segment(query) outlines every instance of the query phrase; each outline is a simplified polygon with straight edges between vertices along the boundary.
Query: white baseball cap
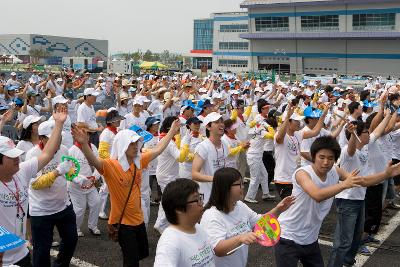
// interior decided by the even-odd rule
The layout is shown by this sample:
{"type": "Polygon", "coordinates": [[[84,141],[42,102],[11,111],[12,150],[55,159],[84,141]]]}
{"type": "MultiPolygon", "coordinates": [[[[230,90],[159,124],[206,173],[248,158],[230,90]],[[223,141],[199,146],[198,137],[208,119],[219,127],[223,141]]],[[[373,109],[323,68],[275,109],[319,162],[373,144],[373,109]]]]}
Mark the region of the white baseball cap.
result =
{"type": "Polygon", "coordinates": [[[47,137],[50,138],[52,132],[55,125],[55,121],[53,120],[51,121],[46,121],[40,124],[38,128],[38,135],[42,135],[47,137]]]}
{"type": "Polygon", "coordinates": [[[132,105],[139,105],[143,106],[143,101],[139,98],[135,98],[132,103],[132,105]]]}
{"type": "Polygon", "coordinates": [[[212,112],[206,116],[203,121],[203,125],[207,125],[212,122],[214,122],[220,119],[221,117],[222,119],[222,115],[216,112],[212,112]]]}
{"type": "Polygon", "coordinates": [[[23,125],[22,123],[24,129],[26,129],[33,123],[34,123],[38,122],[44,119],[42,116],[38,116],[31,115],[27,116],[23,121],[23,125]]]}
{"type": "Polygon", "coordinates": [[[86,96],[90,95],[98,97],[97,96],[101,93],[97,92],[94,88],[86,88],[84,91],[84,95],[86,96]]]}
{"type": "Polygon", "coordinates": [[[18,157],[24,153],[24,151],[16,148],[14,142],[9,138],[4,136],[0,136],[0,154],[4,155],[10,158],[16,158],[18,157]]]}
{"type": "Polygon", "coordinates": [[[68,101],[69,100],[65,98],[61,95],[59,95],[55,97],[52,100],[52,105],[55,106],[55,105],[60,103],[62,104],[66,104],[68,101]]]}
{"type": "Polygon", "coordinates": [[[29,78],[29,83],[35,83],[36,84],[37,83],[35,79],[31,78],[29,78]]]}
{"type": "Polygon", "coordinates": [[[57,77],[56,82],[63,82],[63,79],[62,78],[58,78],[57,77]]]}
{"type": "Polygon", "coordinates": [[[145,102],[150,102],[150,100],[145,96],[139,96],[138,99],[144,103],[145,102]]]}
{"type": "Polygon", "coordinates": [[[12,76],[16,76],[17,74],[15,72],[11,72],[10,76],[11,75],[12,76]]]}

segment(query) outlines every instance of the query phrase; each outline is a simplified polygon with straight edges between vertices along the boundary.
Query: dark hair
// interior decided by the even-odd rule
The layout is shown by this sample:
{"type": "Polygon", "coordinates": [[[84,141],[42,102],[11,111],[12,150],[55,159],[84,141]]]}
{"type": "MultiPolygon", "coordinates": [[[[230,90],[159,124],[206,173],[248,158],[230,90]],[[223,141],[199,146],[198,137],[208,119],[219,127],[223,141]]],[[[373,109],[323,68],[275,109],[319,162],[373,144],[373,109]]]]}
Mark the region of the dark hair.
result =
{"type": "Polygon", "coordinates": [[[204,209],[212,208],[210,207],[214,206],[220,211],[227,213],[229,212],[230,189],[233,183],[237,181],[242,179],[240,172],[234,168],[227,167],[219,169],[214,173],[211,192],[209,200],[204,209]]]}
{"type": "Polygon", "coordinates": [[[235,122],[233,120],[229,119],[228,119],[224,121],[224,130],[225,134],[227,131],[225,130],[229,128],[233,125],[234,125],[235,122]]]}
{"type": "Polygon", "coordinates": [[[29,125],[26,129],[24,128],[22,128],[20,136],[20,140],[29,141],[31,140],[32,134],[32,127],[33,123],[29,125]]]}
{"type": "Polygon", "coordinates": [[[333,87],[329,85],[328,85],[324,87],[324,92],[329,93],[333,92],[333,87]]]}
{"type": "Polygon", "coordinates": [[[188,199],[191,194],[198,192],[199,186],[197,183],[189,179],[180,178],[171,182],[166,186],[162,196],[162,206],[164,210],[167,219],[170,224],[176,225],[179,223],[177,216],[176,211],[181,211],[186,212],[186,208],[188,199]]]}
{"type": "Polygon", "coordinates": [[[316,155],[320,150],[325,149],[332,151],[334,153],[335,161],[337,161],[340,156],[341,152],[341,148],[337,141],[334,137],[330,136],[324,136],[317,138],[312,144],[310,148],[310,152],[312,159],[313,163],[315,160],[316,155]]]}
{"type": "Polygon", "coordinates": [[[171,127],[172,123],[178,118],[175,116],[168,116],[170,117],[166,117],[162,123],[162,124],[159,131],[161,132],[159,133],[167,133],[171,127]]]}
{"type": "Polygon", "coordinates": [[[377,114],[377,112],[375,112],[371,114],[367,117],[365,124],[365,128],[369,129],[371,125],[372,121],[377,114]]]}
{"type": "Polygon", "coordinates": [[[370,95],[370,91],[366,90],[362,90],[364,91],[361,91],[360,96],[360,101],[362,101],[366,100],[369,95],[370,95]]]}
{"type": "Polygon", "coordinates": [[[237,99],[236,102],[236,106],[240,106],[245,105],[245,101],[242,99],[237,99]]]}
{"type": "Polygon", "coordinates": [[[276,110],[270,110],[268,114],[268,116],[266,120],[269,125],[274,128],[277,128],[278,126],[278,122],[276,116],[276,110]]]}
{"type": "Polygon", "coordinates": [[[258,113],[261,113],[262,108],[267,105],[269,105],[269,103],[264,99],[259,99],[257,102],[257,107],[258,113]]]}
{"type": "MultiPolygon", "coordinates": [[[[351,121],[350,123],[356,126],[356,132],[357,136],[360,136],[362,133],[366,128],[366,127],[365,123],[361,120],[351,121]]],[[[346,129],[345,131],[346,139],[349,140],[351,136],[351,133],[346,129]]]]}
{"type": "Polygon", "coordinates": [[[0,155],[0,164],[3,164],[3,156],[5,155],[1,154],[0,155]]]}
{"type": "Polygon", "coordinates": [[[359,108],[360,104],[361,103],[357,102],[354,101],[348,105],[348,107],[350,114],[353,114],[355,110],[359,108]]]}

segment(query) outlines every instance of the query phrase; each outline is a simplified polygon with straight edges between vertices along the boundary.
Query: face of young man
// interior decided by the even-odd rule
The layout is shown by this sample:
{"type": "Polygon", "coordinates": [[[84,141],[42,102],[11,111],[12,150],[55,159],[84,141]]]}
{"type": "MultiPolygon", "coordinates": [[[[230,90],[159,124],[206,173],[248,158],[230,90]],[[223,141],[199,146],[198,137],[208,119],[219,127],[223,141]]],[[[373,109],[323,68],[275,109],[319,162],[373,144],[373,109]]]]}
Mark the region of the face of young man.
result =
{"type": "Polygon", "coordinates": [[[204,211],[204,206],[203,208],[204,202],[204,195],[201,195],[197,192],[195,192],[190,195],[187,200],[187,204],[186,209],[185,216],[187,216],[195,223],[199,222],[201,218],[204,211]]]}
{"type": "Polygon", "coordinates": [[[222,137],[224,133],[224,125],[223,120],[221,117],[219,120],[212,122],[209,124],[208,128],[210,132],[210,134],[214,133],[215,134],[222,137]]]}
{"type": "Polygon", "coordinates": [[[318,172],[325,174],[329,172],[333,166],[335,162],[335,157],[334,152],[328,149],[320,149],[316,154],[314,161],[314,165],[318,172]]]}

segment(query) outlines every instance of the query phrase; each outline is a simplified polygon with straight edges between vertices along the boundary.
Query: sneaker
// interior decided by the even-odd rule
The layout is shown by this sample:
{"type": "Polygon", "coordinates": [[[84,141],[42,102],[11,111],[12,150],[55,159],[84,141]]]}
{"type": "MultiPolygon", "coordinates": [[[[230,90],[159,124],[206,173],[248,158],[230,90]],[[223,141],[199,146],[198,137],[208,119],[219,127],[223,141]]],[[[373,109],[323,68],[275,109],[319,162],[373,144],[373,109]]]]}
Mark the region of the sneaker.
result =
{"type": "Polygon", "coordinates": [[[387,209],[398,210],[400,209],[400,206],[396,204],[393,202],[389,202],[386,207],[387,209]]]}
{"type": "Polygon", "coordinates": [[[57,247],[61,244],[59,242],[55,241],[53,241],[51,247],[57,247]]]}
{"type": "Polygon", "coordinates": [[[108,216],[105,214],[107,213],[101,212],[100,211],[99,218],[103,220],[108,220],[108,216]]]}
{"type": "Polygon", "coordinates": [[[100,236],[101,234],[100,229],[99,231],[98,227],[94,227],[96,228],[89,228],[89,232],[94,235],[96,236],[100,236]]]}
{"type": "Polygon", "coordinates": [[[84,237],[84,233],[80,230],[78,228],[77,232],[77,236],[80,237],[84,237]]]}
{"type": "Polygon", "coordinates": [[[363,245],[359,247],[358,252],[360,254],[366,256],[370,256],[372,254],[366,246],[363,245]]]}
{"type": "Polygon", "coordinates": [[[249,177],[244,177],[243,179],[244,183],[248,183],[249,182],[251,178],[249,177]]]}
{"type": "Polygon", "coordinates": [[[159,202],[158,202],[154,200],[150,200],[150,204],[151,206],[155,206],[159,205],[159,202]]]}
{"type": "Polygon", "coordinates": [[[258,201],[254,199],[251,199],[246,197],[245,199],[244,197],[244,201],[250,203],[258,203],[258,201]]]}
{"type": "Polygon", "coordinates": [[[382,243],[381,242],[381,241],[377,239],[370,235],[369,235],[364,239],[361,241],[365,244],[369,243],[378,244],[382,243]]]}
{"type": "Polygon", "coordinates": [[[263,200],[271,200],[275,199],[275,196],[270,194],[271,193],[266,193],[268,194],[263,194],[262,197],[263,200]]]}

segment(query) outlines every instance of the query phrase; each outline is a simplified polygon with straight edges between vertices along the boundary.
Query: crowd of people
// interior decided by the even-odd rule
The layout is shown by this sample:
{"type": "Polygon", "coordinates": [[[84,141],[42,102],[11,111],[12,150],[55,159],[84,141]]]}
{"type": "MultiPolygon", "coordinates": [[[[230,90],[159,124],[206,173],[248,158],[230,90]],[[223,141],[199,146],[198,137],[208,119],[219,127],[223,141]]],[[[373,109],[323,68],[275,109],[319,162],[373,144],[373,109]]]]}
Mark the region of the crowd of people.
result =
{"type": "Polygon", "coordinates": [[[0,266],[69,266],[79,238],[85,237],[82,228],[85,213],[89,208],[87,225],[91,235],[107,235],[119,244],[123,257],[123,266],[139,266],[140,261],[149,256],[147,231],[154,228],[161,236],[158,242],[154,266],[247,266],[248,246],[261,238],[252,230],[263,214],[258,214],[246,204],[279,199],[278,205],[268,212],[277,215],[281,229],[280,241],[274,248],[276,266],[325,266],[318,242],[319,230],[335,199],[337,221],[329,259],[324,259],[330,267],[353,266],[357,253],[370,254],[366,244],[381,242],[373,236],[378,232],[385,209],[399,209],[395,202],[400,186],[400,84],[368,79],[363,88],[309,81],[285,82],[247,78],[229,73],[213,73],[202,79],[190,73],[181,73],[165,76],[156,73],[127,76],[118,73],[77,75],[73,70],[65,70],[58,74],[33,72],[26,82],[13,73],[8,77],[0,74],[0,128],[10,127],[18,133],[18,139],[0,135],[0,226],[28,241],[23,246],[0,254],[0,266]],[[159,205],[155,225],[149,225],[150,205],[159,205]],[[102,233],[98,227],[98,218],[108,220],[107,233],[102,233]],[[52,264],[50,255],[51,246],[58,246],[60,251],[52,264]],[[61,242],[52,242],[56,227],[61,242]],[[261,184],[261,200],[257,197],[261,184]]]}

